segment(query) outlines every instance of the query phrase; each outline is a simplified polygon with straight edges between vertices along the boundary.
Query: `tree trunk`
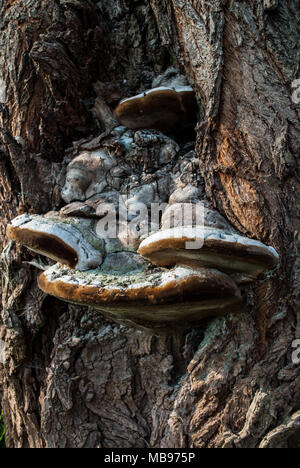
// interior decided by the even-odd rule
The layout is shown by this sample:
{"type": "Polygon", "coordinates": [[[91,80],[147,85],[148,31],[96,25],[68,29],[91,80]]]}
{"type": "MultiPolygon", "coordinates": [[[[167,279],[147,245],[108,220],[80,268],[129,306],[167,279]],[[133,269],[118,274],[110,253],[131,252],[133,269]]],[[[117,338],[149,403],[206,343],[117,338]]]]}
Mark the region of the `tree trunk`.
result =
{"type": "Polygon", "coordinates": [[[98,3],[91,0],[0,0],[0,168],[2,309],[0,338],[5,344],[5,360],[0,366],[0,381],[5,422],[8,427],[8,447],[25,448],[106,447],[218,448],[300,447],[300,386],[299,367],[292,361],[293,341],[300,338],[299,182],[300,108],[293,100],[293,81],[299,77],[300,15],[298,0],[259,0],[255,2],[228,0],[103,0],[98,3]],[[72,142],[95,137],[106,129],[94,106],[98,96],[112,109],[120,99],[151,87],[152,80],[169,66],[177,64],[197,93],[199,108],[196,148],[207,195],[216,207],[241,233],[275,247],[280,255],[281,263],[278,269],[243,289],[245,307],[239,312],[220,318],[206,320],[197,328],[181,334],[157,335],[108,322],[98,311],[68,304],[44,295],[37,287],[37,269],[32,265],[34,256],[27,251],[8,242],[4,229],[13,217],[26,211],[42,214],[62,206],[59,195],[72,142]]]}

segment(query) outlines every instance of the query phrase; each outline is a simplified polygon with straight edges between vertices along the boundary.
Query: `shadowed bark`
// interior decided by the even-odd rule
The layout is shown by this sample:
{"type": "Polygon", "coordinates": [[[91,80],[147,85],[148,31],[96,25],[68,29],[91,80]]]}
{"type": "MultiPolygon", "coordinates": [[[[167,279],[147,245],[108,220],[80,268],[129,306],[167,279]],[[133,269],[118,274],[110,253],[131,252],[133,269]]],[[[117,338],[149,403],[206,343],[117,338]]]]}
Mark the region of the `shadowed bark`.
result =
{"type": "Polygon", "coordinates": [[[300,337],[299,312],[299,216],[300,188],[299,183],[300,107],[292,101],[292,82],[299,77],[300,14],[298,0],[273,1],[195,0],[107,1],[59,0],[52,2],[41,0],[1,0],[0,5],[0,169],[2,303],[0,337],[5,343],[6,359],[0,366],[0,383],[9,447],[210,447],[299,447],[300,393],[299,367],[292,362],[292,342],[300,337]],[[44,295],[37,287],[37,265],[42,259],[6,241],[5,227],[12,218],[26,211],[42,214],[62,206],[60,194],[72,142],[98,137],[105,129],[96,107],[104,101],[108,112],[123,98],[151,87],[152,79],[171,65],[179,67],[196,91],[199,107],[196,148],[207,195],[219,211],[243,234],[274,246],[280,254],[281,267],[244,289],[245,306],[241,311],[222,318],[205,320],[201,326],[187,333],[168,336],[152,334],[108,322],[97,311],[64,303],[44,295]]]}

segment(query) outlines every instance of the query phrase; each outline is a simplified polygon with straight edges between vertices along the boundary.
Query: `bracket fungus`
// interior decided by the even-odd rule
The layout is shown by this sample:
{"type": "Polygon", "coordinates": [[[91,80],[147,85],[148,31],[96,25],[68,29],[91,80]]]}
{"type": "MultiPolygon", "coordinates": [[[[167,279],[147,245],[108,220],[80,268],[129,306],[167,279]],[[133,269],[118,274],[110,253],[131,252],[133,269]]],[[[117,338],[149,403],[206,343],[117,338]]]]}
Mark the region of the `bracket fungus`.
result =
{"type": "Polygon", "coordinates": [[[207,226],[201,227],[188,227],[184,228],[180,227],[160,231],[150,236],[141,243],[138,251],[142,256],[156,265],[167,267],[177,265],[185,265],[196,268],[202,267],[215,268],[228,273],[239,274],[252,280],[256,278],[266,270],[273,269],[278,263],[279,257],[274,248],[265,246],[263,243],[240,235],[225,232],[221,229],[212,228],[207,226]],[[188,242],[190,247],[186,248],[188,242]]]}
{"type": "Polygon", "coordinates": [[[74,218],[68,218],[67,222],[59,217],[50,217],[26,214],[17,217],[7,229],[7,234],[9,238],[37,253],[45,256],[57,262],[78,270],[86,270],[97,267],[103,260],[103,253],[104,241],[96,237],[91,228],[91,221],[87,220],[81,220],[74,218]]]}
{"type": "Polygon", "coordinates": [[[133,97],[122,100],[115,110],[115,116],[119,123],[133,130],[146,129],[153,129],[168,133],[193,123],[197,108],[195,94],[192,88],[188,86],[178,86],[174,88],[164,86],[152,89],[133,97]]]}
{"type": "Polygon", "coordinates": [[[234,281],[224,274],[214,269],[207,270],[203,269],[193,270],[189,268],[177,267],[169,271],[164,269],[152,272],[132,270],[125,273],[116,272],[104,273],[102,269],[81,273],[55,265],[40,275],[38,282],[41,289],[46,293],[72,303],[89,306],[98,309],[109,318],[123,324],[134,324],[139,327],[157,331],[177,328],[182,329],[189,328],[205,317],[223,315],[238,309],[241,303],[241,296],[239,290],[234,281]]]}

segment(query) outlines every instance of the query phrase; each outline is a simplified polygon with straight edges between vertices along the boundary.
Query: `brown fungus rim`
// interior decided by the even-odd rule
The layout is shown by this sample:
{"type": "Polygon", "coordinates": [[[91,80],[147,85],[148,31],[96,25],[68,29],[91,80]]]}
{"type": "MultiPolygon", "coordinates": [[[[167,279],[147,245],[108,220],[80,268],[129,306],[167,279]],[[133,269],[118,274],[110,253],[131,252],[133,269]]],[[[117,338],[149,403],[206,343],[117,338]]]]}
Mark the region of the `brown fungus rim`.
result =
{"type": "Polygon", "coordinates": [[[190,318],[194,320],[213,315],[224,315],[226,312],[236,310],[242,301],[239,290],[234,282],[226,275],[216,270],[191,271],[189,276],[181,278],[180,277],[171,279],[164,284],[149,285],[141,284],[134,288],[102,287],[92,285],[69,282],[62,277],[58,277],[52,280],[47,277],[47,272],[42,273],[38,279],[38,285],[42,291],[59,299],[76,304],[93,307],[112,314],[117,318],[134,320],[163,321],[186,320],[190,318]]]}
{"type": "Polygon", "coordinates": [[[10,239],[39,254],[47,257],[55,261],[68,266],[71,268],[75,268],[78,262],[78,256],[75,250],[68,245],[58,237],[52,234],[46,233],[39,231],[35,231],[25,228],[20,228],[12,225],[8,225],[7,230],[7,235],[10,239]]]}

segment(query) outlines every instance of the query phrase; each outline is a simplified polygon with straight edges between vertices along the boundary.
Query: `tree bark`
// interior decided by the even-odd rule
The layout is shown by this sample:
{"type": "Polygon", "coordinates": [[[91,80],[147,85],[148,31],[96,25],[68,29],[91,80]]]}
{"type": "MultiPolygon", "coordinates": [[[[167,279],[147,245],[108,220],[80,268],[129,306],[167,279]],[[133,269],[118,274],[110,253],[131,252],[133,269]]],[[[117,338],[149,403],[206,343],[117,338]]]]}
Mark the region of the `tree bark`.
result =
{"type": "Polygon", "coordinates": [[[0,365],[0,382],[5,422],[8,427],[8,447],[25,448],[105,447],[232,448],[300,447],[300,367],[292,363],[293,341],[300,338],[299,180],[300,107],[292,101],[292,82],[299,77],[300,16],[298,0],[260,0],[256,2],[228,0],[123,0],[94,2],[90,0],[0,0],[0,170],[2,303],[0,337],[5,343],[5,362],[0,365]],[[60,191],[72,142],[95,137],[105,130],[95,110],[95,99],[101,97],[112,110],[120,99],[150,87],[154,77],[175,63],[187,77],[197,94],[199,106],[196,147],[199,157],[199,169],[205,181],[206,193],[216,208],[243,234],[274,246],[280,254],[280,267],[244,289],[245,307],[241,311],[222,318],[205,320],[200,327],[183,334],[155,335],[107,321],[95,310],[69,305],[44,295],[37,287],[37,269],[32,265],[33,255],[7,241],[5,229],[11,218],[26,211],[42,214],[61,207],[60,191]]]}

